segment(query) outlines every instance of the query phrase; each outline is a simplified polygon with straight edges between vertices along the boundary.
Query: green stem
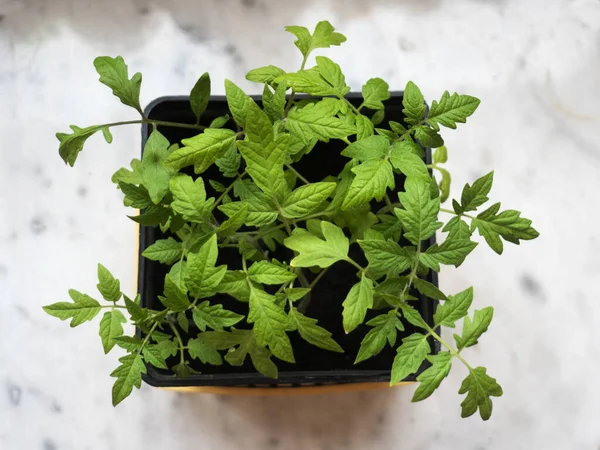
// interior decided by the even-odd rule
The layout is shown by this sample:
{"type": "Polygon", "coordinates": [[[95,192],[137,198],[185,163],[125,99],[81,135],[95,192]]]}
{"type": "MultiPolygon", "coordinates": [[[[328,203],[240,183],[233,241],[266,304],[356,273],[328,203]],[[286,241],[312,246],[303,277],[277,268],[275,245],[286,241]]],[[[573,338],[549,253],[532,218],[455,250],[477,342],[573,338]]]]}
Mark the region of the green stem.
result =
{"type": "Polygon", "coordinates": [[[243,174],[238,174],[238,175],[237,179],[228,186],[225,190],[217,199],[211,209],[211,213],[214,210],[225,197],[234,187],[235,182],[237,182],[237,180],[241,180],[246,174],[246,171],[245,171],[241,173],[243,174]]]}
{"type": "Polygon", "coordinates": [[[476,218],[468,214],[463,213],[461,214],[456,214],[456,212],[452,210],[443,208],[440,208],[440,212],[443,212],[451,214],[458,216],[463,216],[472,219],[476,219],[476,218]]]}
{"type": "Polygon", "coordinates": [[[347,138],[342,138],[341,140],[347,144],[350,145],[353,143],[347,138]]]}
{"type": "Polygon", "coordinates": [[[159,120],[145,119],[140,119],[136,120],[124,121],[110,123],[99,125],[99,127],[110,127],[126,125],[135,124],[151,124],[156,126],[160,125],[173,127],[184,128],[199,130],[203,130],[207,127],[201,125],[187,124],[159,120]]]}
{"type": "Polygon", "coordinates": [[[138,350],[137,355],[139,356],[142,351],[144,347],[147,343],[153,332],[155,331],[159,324],[159,322],[155,322],[143,340],[138,350]]]}
{"type": "Polygon", "coordinates": [[[329,269],[331,267],[326,267],[328,268],[323,269],[317,276],[310,284],[308,287],[308,288],[312,289],[320,280],[325,274],[329,269]]]}
{"type": "Polygon", "coordinates": [[[302,181],[306,184],[310,184],[310,181],[308,180],[302,175],[294,168],[289,164],[285,164],[286,168],[292,172],[302,181]]]}
{"type": "Polygon", "coordinates": [[[472,373],[473,369],[468,363],[460,354],[460,353],[453,348],[439,335],[435,332],[432,328],[428,327],[429,334],[430,334],[437,340],[445,347],[447,348],[452,355],[456,357],[457,357],[472,373]]]}
{"type": "Polygon", "coordinates": [[[102,309],[106,309],[110,308],[112,309],[116,308],[123,309],[128,309],[124,306],[116,305],[116,304],[114,305],[103,305],[99,307],[102,309]]]}
{"type": "MultiPolygon", "coordinates": [[[[293,89],[286,105],[284,112],[284,117],[287,117],[287,115],[293,104],[295,95],[295,91],[293,89]]],[[[308,54],[303,57],[302,65],[301,63],[300,71],[305,69],[304,68],[307,61],[308,55],[308,54]]]]}
{"type": "MultiPolygon", "coordinates": [[[[338,95],[338,98],[341,100],[345,101],[355,113],[360,114],[361,114],[359,109],[358,109],[346,98],[340,95],[338,95]]],[[[362,108],[362,105],[361,106],[362,108]]]]}
{"type": "Polygon", "coordinates": [[[184,347],[183,341],[179,332],[175,326],[173,324],[169,323],[169,324],[177,339],[179,343],[180,351],[180,364],[184,364],[185,360],[184,359],[184,353],[185,345],[184,347]]]}

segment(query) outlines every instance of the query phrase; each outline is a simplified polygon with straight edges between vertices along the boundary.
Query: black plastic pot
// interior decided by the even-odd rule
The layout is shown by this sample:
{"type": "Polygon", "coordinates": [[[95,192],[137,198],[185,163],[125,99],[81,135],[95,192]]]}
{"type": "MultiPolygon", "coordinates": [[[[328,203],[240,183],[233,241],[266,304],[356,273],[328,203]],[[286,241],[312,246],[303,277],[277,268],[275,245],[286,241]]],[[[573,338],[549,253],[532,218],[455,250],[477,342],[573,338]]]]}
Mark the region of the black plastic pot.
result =
{"type": "MultiPolygon", "coordinates": [[[[279,378],[275,380],[263,376],[255,371],[248,358],[243,366],[233,367],[225,363],[221,366],[201,365],[199,361],[187,358],[195,369],[202,372],[183,379],[174,377],[170,371],[157,369],[149,365],[144,381],[154,386],[167,387],[200,386],[238,386],[263,387],[320,385],[377,382],[390,382],[390,370],[396,351],[388,346],[378,355],[357,365],[353,363],[361,342],[369,327],[362,325],[349,334],[345,334],[342,325],[342,303],[348,290],[356,281],[356,271],[350,264],[336,263],[312,290],[312,300],[305,314],[318,320],[319,324],[333,333],[333,337],[346,351],[342,354],[322,350],[302,340],[296,332],[289,333],[295,353],[296,365],[274,359],[279,369],[279,378]]],[[[142,257],[143,250],[159,239],[165,237],[158,228],[140,226],[138,286],[142,306],[158,310],[164,309],[157,296],[162,294],[165,275],[170,267],[142,257]]],[[[348,160],[339,154],[346,145],[339,140],[328,143],[320,143],[294,167],[311,181],[319,181],[328,175],[337,175],[348,160]]],[[[189,104],[189,97],[161,97],[150,104],[144,112],[151,119],[192,124],[196,121],[189,104]]],[[[214,119],[228,113],[226,98],[222,96],[213,96],[210,101],[202,122],[208,124],[214,119]]],[[[402,121],[402,92],[395,92],[386,103],[386,120],[402,121]]],[[[172,144],[197,134],[194,130],[160,126],[160,130],[172,144]]],[[[437,301],[420,295],[416,305],[424,319],[432,325],[437,301]]],[[[246,314],[248,305],[225,295],[217,295],[210,301],[222,303],[227,309],[246,314]]],[[[227,264],[230,269],[240,269],[240,259],[236,249],[221,249],[218,264],[227,264]]],[[[212,167],[202,175],[205,180],[212,179],[229,186],[233,179],[223,177],[216,167],[212,167]]],[[[358,261],[366,263],[358,244],[352,244],[349,254],[358,261]]],[[[152,128],[145,124],[142,128],[142,150],[152,128]]],[[[416,330],[409,324],[405,324],[406,331],[398,334],[398,341],[416,330]]],[[[362,102],[361,94],[349,94],[348,99],[357,106],[362,102]]],[[[437,286],[437,274],[431,270],[426,280],[437,286]]],[[[434,354],[439,350],[438,342],[430,338],[430,344],[434,354]]],[[[206,182],[208,196],[218,196],[206,182]]],[[[426,148],[426,162],[431,163],[431,150],[426,148]]],[[[190,334],[198,332],[190,319],[190,334]]],[[[399,188],[404,180],[399,175],[396,181],[399,188]]],[[[370,310],[367,320],[378,313],[370,310]]],[[[427,246],[436,242],[433,236],[427,246]]],[[[260,105],[260,97],[252,97],[260,105]]],[[[227,125],[235,128],[232,119],[227,125]]],[[[413,375],[405,381],[415,380],[413,375]]]]}

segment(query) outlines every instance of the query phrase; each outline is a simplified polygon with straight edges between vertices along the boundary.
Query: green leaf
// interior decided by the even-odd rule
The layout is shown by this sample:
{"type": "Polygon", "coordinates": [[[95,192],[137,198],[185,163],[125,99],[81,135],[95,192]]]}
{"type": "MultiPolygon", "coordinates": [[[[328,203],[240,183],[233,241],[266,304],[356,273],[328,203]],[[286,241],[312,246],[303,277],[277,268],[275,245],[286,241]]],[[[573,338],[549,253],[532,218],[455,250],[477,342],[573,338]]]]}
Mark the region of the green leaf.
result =
{"type": "Polygon", "coordinates": [[[370,119],[361,114],[356,116],[355,120],[357,131],[357,139],[360,140],[367,138],[373,135],[374,131],[374,126],[370,119]]]}
{"type": "Polygon", "coordinates": [[[270,84],[278,77],[286,73],[284,70],[276,66],[272,65],[261,67],[254,69],[250,71],[246,74],[246,79],[253,82],[270,84]]]}
{"type": "Polygon", "coordinates": [[[460,214],[464,212],[473,211],[475,210],[489,200],[488,195],[492,188],[494,171],[493,171],[476,180],[472,186],[467,183],[463,189],[461,197],[461,205],[457,213],[460,214]]]}
{"type": "Polygon", "coordinates": [[[69,326],[75,327],[86,321],[92,320],[100,311],[100,304],[95,300],[89,296],[81,293],[73,289],[69,290],[69,295],[74,302],[60,302],[49,305],[43,307],[44,311],[52,316],[59,318],[61,320],[72,319],[69,326]]]}
{"type": "Polygon", "coordinates": [[[442,174],[442,179],[439,184],[439,188],[441,191],[441,195],[440,200],[442,203],[446,201],[450,194],[451,176],[449,172],[445,169],[440,167],[435,168],[442,174]]]}
{"type": "Polygon", "coordinates": [[[288,270],[287,268],[267,261],[260,261],[252,264],[252,265],[248,270],[248,278],[253,281],[260,283],[274,285],[287,283],[295,279],[296,275],[288,270]]]}
{"type": "Polygon", "coordinates": [[[289,264],[293,267],[307,267],[318,266],[322,268],[328,267],[338,261],[344,260],[347,258],[349,247],[349,241],[340,228],[329,222],[323,221],[321,224],[321,229],[325,239],[323,240],[302,229],[298,228],[294,229],[292,236],[285,239],[283,244],[287,247],[299,253],[289,264]]]}
{"type": "Polygon", "coordinates": [[[139,294],[135,297],[135,301],[131,300],[126,296],[124,294],[124,300],[127,311],[130,316],[132,321],[138,326],[143,327],[148,319],[149,311],[139,306],[140,298],[139,294]]]}
{"type": "Polygon", "coordinates": [[[395,306],[399,306],[405,318],[408,322],[414,326],[427,330],[429,329],[429,326],[422,317],[418,310],[409,305],[405,303],[400,303],[395,306]]]}
{"type": "Polygon", "coordinates": [[[225,152],[221,157],[216,159],[215,163],[218,167],[221,173],[226,177],[230,178],[237,177],[241,161],[241,156],[238,151],[236,145],[231,145],[225,152]]]}
{"type": "Polygon", "coordinates": [[[114,407],[131,394],[133,387],[141,387],[142,375],[148,371],[139,352],[134,354],[129,354],[118,359],[122,363],[111,373],[111,377],[117,377],[112,389],[112,401],[114,407]]]}
{"type": "Polygon", "coordinates": [[[384,275],[388,275],[392,276],[403,272],[412,266],[414,259],[414,252],[405,247],[400,247],[397,243],[390,240],[385,241],[379,240],[359,240],[358,242],[364,252],[369,263],[368,268],[368,272],[373,274],[378,278],[384,275]]]}
{"type": "Polygon", "coordinates": [[[478,244],[469,240],[455,240],[447,239],[440,245],[435,243],[427,249],[425,253],[420,253],[420,262],[439,273],[440,268],[439,264],[453,265],[456,267],[460,266],[468,255],[478,244]]]}
{"type": "Polygon", "coordinates": [[[169,141],[159,132],[154,130],[149,137],[144,147],[140,169],[143,183],[146,188],[153,203],[158,204],[169,190],[169,181],[173,171],[165,166],[165,161],[168,155],[169,141]]]}
{"type": "Polygon", "coordinates": [[[289,111],[285,125],[288,130],[299,137],[305,145],[310,144],[313,139],[317,139],[326,142],[331,138],[336,139],[342,139],[356,133],[356,128],[343,120],[334,116],[337,111],[332,108],[332,104],[325,99],[315,103],[309,103],[301,107],[295,106],[289,111]]]}
{"type": "Polygon", "coordinates": [[[373,229],[383,234],[385,239],[391,239],[396,242],[400,240],[400,236],[402,229],[401,223],[397,217],[392,215],[384,214],[376,215],[380,222],[373,225],[373,229]]]}
{"type": "Polygon", "coordinates": [[[392,347],[396,344],[397,331],[403,331],[404,327],[398,317],[395,311],[391,310],[386,314],[380,314],[366,324],[374,327],[367,333],[362,342],[354,364],[364,361],[380,353],[388,342],[392,347]]]}
{"type": "Polygon", "coordinates": [[[318,71],[325,81],[331,85],[333,89],[333,94],[339,96],[345,96],[350,91],[350,87],[346,85],[345,77],[342,72],[340,66],[327,57],[321,56],[317,56],[316,59],[318,71]]]}
{"type": "Polygon", "coordinates": [[[147,345],[143,348],[142,353],[144,361],[152,365],[157,368],[162,369],[168,369],[163,353],[161,349],[158,345],[147,345]]]}
{"type": "Polygon", "coordinates": [[[403,107],[403,113],[405,116],[405,121],[410,124],[414,125],[424,118],[426,107],[423,96],[419,88],[410,80],[406,85],[402,101],[403,107]]]}
{"type": "Polygon", "coordinates": [[[343,349],[333,340],[329,331],[317,325],[317,320],[306,316],[299,312],[296,308],[292,307],[289,313],[290,324],[297,330],[302,338],[311,344],[323,349],[335,352],[344,353],[343,349]]]}
{"type": "Polygon", "coordinates": [[[342,209],[347,209],[358,206],[364,203],[368,202],[374,198],[378,201],[382,199],[386,192],[387,188],[393,189],[395,185],[392,167],[387,159],[380,160],[369,160],[351,169],[356,175],[352,181],[350,187],[342,205],[342,209]]]}
{"type": "Polygon", "coordinates": [[[438,307],[434,315],[435,324],[452,328],[455,326],[455,322],[467,315],[473,299],[473,288],[471,287],[453,296],[449,296],[447,301],[440,305],[438,307]]]}
{"type": "Polygon", "coordinates": [[[187,333],[189,332],[189,320],[184,310],[183,312],[179,312],[177,315],[177,322],[184,332],[187,333]]]}
{"type": "Polygon", "coordinates": [[[390,155],[390,160],[394,168],[398,169],[408,177],[410,177],[426,181],[429,181],[430,177],[428,169],[423,160],[412,151],[408,149],[400,143],[395,143],[392,147],[390,155]]]}
{"type": "Polygon", "coordinates": [[[203,244],[198,253],[190,253],[187,258],[188,273],[185,281],[193,298],[197,299],[210,297],[216,293],[217,286],[219,285],[227,270],[227,266],[223,265],[215,267],[218,255],[217,238],[214,234],[207,242],[203,244]]]}
{"type": "Polygon", "coordinates": [[[137,216],[127,216],[131,219],[137,223],[144,226],[156,226],[161,224],[165,224],[169,220],[171,213],[170,209],[165,207],[161,205],[152,205],[145,210],[144,213],[137,216]]]}
{"type": "Polygon", "coordinates": [[[116,302],[121,298],[120,281],[113,276],[108,269],[101,264],[98,264],[98,278],[99,282],[97,285],[98,290],[105,300],[116,302]]]}
{"type": "Polygon", "coordinates": [[[379,124],[383,121],[385,117],[385,113],[384,109],[382,109],[377,111],[373,114],[371,120],[375,126],[379,124]]]}
{"type": "Polygon", "coordinates": [[[223,205],[219,205],[217,208],[231,218],[238,214],[241,210],[246,209],[247,213],[245,224],[249,226],[255,226],[260,227],[268,225],[272,223],[276,220],[278,215],[275,209],[264,196],[257,196],[247,200],[239,202],[231,202],[223,205]]]}
{"type": "Polygon", "coordinates": [[[434,151],[433,158],[433,163],[435,164],[446,163],[448,158],[447,150],[446,146],[442,146],[438,148],[434,151]]]}
{"type": "Polygon", "coordinates": [[[172,178],[169,185],[171,193],[173,194],[173,202],[170,204],[172,209],[189,221],[201,223],[208,221],[214,201],[214,198],[206,199],[206,192],[203,180],[200,176],[194,181],[192,177],[188,175],[181,174],[172,178]]]}
{"type": "Polygon", "coordinates": [[[244,204],[239,210],[231,215],[230,218],[225,221],[219,226],[218,231],[221,235],[226,236],[230,236],[234,234],[237,230],[245,224],[248,213],[248,204],[244,204]]]}
{"type": "Polygon", "coordinates": [[[167,239],[158,240],[144,250],[142,256],[146,257],[147,259],[170,265],[181,258],[182,252],[183,252],[182,243],[169,236],[167,239]]]}
{"type": "Polygon", "coordinates": [[[369,109],[380,110],[384,108],[384,104],[382,102],[390,98],[389,86],[387,82],[380,78],[371,78],[362,86],[362,95],[364,100],[363,105],[369,109]]]}
{"type": "Polygon", "coordinates": [[[196,118],[198,123],[208,104],[210,97],[211,83],[209,74],[205,72],[198,80],[192,89],[190,95],[190,102],[191,108],[196,118]]]}
{"type": "Polygon", "coordinates": [[[479,233],[496,253],[501,254],[503,250],[503,244],[500,237],[509,242],[519,245],[521,240],[529,240],[534,239],[540,235],[531,225],[532,221],[528,219],[520,217],[520,212],[516,210],[507,210],[498,214],[500,207],[500,203],[496,203],[488,209],[480,214],[472,220],[472,227],[476,227],[479,233]]]}
{"type": "Polygon", "coordinates": [[[173,280],[169,274],[165,275],[164,290],[164,297],[159,297],[162,303],[169,309],[176,312],[184,311],[188,309],[191,305],[186,292],[180,288],[180,286],[173,280]]]}
{"type": "Polygon", "coordinates": [[[226,187],[221,183],[217,181],[213,180],[209,180],[209,183],[212,188],[217,192],[221,193],[225,191],[226,189],[226,187]]]}
{"type": "Polygon", "coordinates": [[[59,154],[65,163],[66,163],[73,167],[79,153],[83,148],[88,138],[90,137],[98,131],[103,129],[103,126],[92,126],[84,128],[80,128],[74,125],[70,125],[72,133],[56,133],[56,136],[60,143],[59,146],[59,154]]]}
{"type": "Polygon", "coordinates": [[[487,369],[483,367],[478,367],[470,371],[469,375],[464,380],[459,390],[459,394],[468,394],[461,404],[462,409],[461,416],[463,418],[471,416],[479,409],[480,415],[483,420],[487,420],[491,417],[493,406],[491,397],[500,397],[503,393],[501,386],[497,383],[496,379],[487,375],[487,369]]]}
{"type": "Polygon", "coordinates": [[[350,158],[357,159],[362,162],[370,160],[379,160],[385,157],[386,154],[390,145],[389,141],[386,137],[380,136],[371,136],[352,143],[343,150],[341,154],[350,158]]]}
{"type": "Polygon", "coordinates": [[[138,185],[142,183],[142,179],[140,171],[141,169],[141,160],[135,158],[130,161],[131,170],[126,169],[128,168],[123,167],[116,171],[111,178],[112,182],[119,185],[122,183],[127,183],[131,185],[138,185]]]}
{"type": "Polygon", "coordinates": [[[144,209],[152,205],[152,201],[147,190],[143,185],[137,186],[122,181],[118,184],[125,196],[123,202],[125,206],[129,206],[135,208],[144,209]]]}
{"type": "Polygon", "coordinates": [[[292,302],[298,301],[304,297],[309,293],[311,289],[309,288],[285,288],[284,291],[288,299],[292,302]]]}
{"type": "Polygon", "coordinates": [[[308,94],[314,96],[320,96],[337,95],[336,90],[320,73],[317,68],[311,68],[313,69],[303,70],[293,73],[288,73],[277,78],[275,82],[285,86],[288,88],[292,88],[294,92],[308,94]]]}
{"type": "Polygon", "coordinates": [[[307,28],[299,26],[289,26],[285,27],[285,30],[295,35],[298,39],[294,42],[306,59],[312,50],[319,48],[328,48],[333,45],[339,45],[346,41],[346,37],[340,33],[334,32],[334,27],[327,21],[321,21],[316,26],[314,33],[311,35],[307,28]]]}
{"type": "Polygon", "coordinates": [[[468,240],[471,236],[471,232],[468,224],[458,216],[453,216],[447,223],[441,231],[448,232],[447,240],[468,240]]]}
{"type": "Polygon", "coordinates": [[[429,397],[439,386],[443,380],[450,373],[452,356],[449,352],[442,352],[435,355],[428,356],[427,359],[433,364],[429,368],[422,372],[417,378],[420,383],[415,392],[411,401],[414,402],[421,401],[429,397]]]}
{"type": "Polygon", "coordinates": [[[419,140],[420,144],[425,147],[437,148],[443,146],[444,142],[441,136],[433,129],[425,125],[415,127],[415,138],[419,140]]]}
{"type": "Polygon", "coordinates": [[[231,113],[236,123],[243,128],[246,126],[246,117],[247,109],[250,98],[239,87],[229,80],[225,78],[225,89],[227,102],[231,113]]]}
{"type": "Polygon", "coordinates": [[[493,317],[493,307],[486,307],[480,310],[475,310],[472,321],[469,317],[465,317],[463,324],[463,328],[461,337],[454,333],[454,338],[457,345],[458,351],[476,344],[483,333],[487,331],[493,317]]]}
{"type": "Polygon", "coordinates": [[[172,370],[178,378],[186,378],[192,375],[192,374],[199,373],[193,369],[185,362],[181,362],[172,367],[172,370]]]}
{"type": "Polygon", "coordinates": [[[223,128],[227,123],[230,119],[230,118],[229,114],[225,114],[225,115],[218,117],[211,121],[211,123],[208,128],[223,128]]]}
{"type": "Polygon", "coordinates": [[[305,185],[294,190],[285,200],[282,209],[282,215],[287,218],[298,218],[308,215],[314,211],[326,200],[336,187],[336,183],[330,182],[319,182],[305,185]]]}
{"type": "Polygon", "coordinates": [[[241,271],[227,271],[217,288],[217,293],[225,293],[230,295],[240,301],[248,302],[250,293],[247,281],[247,276],[245,272],[241,271]]]}
{"type": "Polygon", "coordinates": [[[419,333],[415,333],[403,339],[402,345],[398,347],[396,356],[393,362],[390,385],[398,383],[408,376],[416,372],[424,361],[426,356],[432,351],[425,335],[419,333]]]}
{"type": "Polygon", "coordinates": [[[194,322],[202,332],[208,327],[218,331],[226,327],[230,327],[236,324],[242,320],[244,316],[229,310],[224,309],[222,304],[211,305],[208,301],[204,301],[194,307],[192,311],[193,315],[192,316],[194,322]]]}
{"type": "Polygon", "coordinates": [[[419,278],[413,278],[413,284],[415,287],[421,294],[433,299],[443,300],[447,300],[446,295],[438,289],[438,287],[427,281],[419,278]]]}
{"type": "Polygon", "coordinates": [[[393,143],[396,151],[406,151],[412,153],[422,159],[425,157],[425,152],[421,145],[415,142],[410,136],[411,135],[406,134],[402,140],[393,143]]]}
{"type": "Polygon", "coordinates": [[[439,102],[433,101],[426,121],[436,129],[439,129],[439,125],[455,129],[458,123],[465,123],[467,118],[472,115],[480,104],[480,99],[466,95],[460,95],[456,93],[450,95],[448,91],[445,91],[442,96],[439,102]]]}
{"type": "Polygon", "coordinates": [[[366,277],[363,272],[360,281],[351,288],[346,298],[342,304],[343,308],[343,325],[345,333],[349,333],[364,321],[365,316],[368,309],[373,307],[373,294],[374,292],[372,280],[366,277]]]}
{"type": "Polygon", "coordinates": [[[135,109],[142,114],[142,110],[140,106],[140,92],[142,80],[142,75],[138,72],[133,75],[129,80],[128,68],[121,56],[114,58],[105,56],[95,58],[94,65],[96,70],[100,77],[99,81],[112,89],[113,94],[119,98],[123,104],[127,105],[135,109]]]}
{"type": "Polygon", "coordinates": [[[122,324],[127,322],[127,321],[123,314],[117,308],[116,310],[107,311],[103,316],[100,322],[100,327],[99,334],[101,338],[105,354],[109,353],[116,343],[113,338],[123,336],[123,329],[122,324]]]}
{"type": "Polygon", "coordinates": [[[407,178],[405,185],[405,192],[399,194],[399,199],[404,209],[395,208],[394,212],[401,222],[405,232],[404,236],[416,245],[432,236],[442,223],[437,220],[440,204],[439,199],[430,199],[430,193],[429,184],[422,180],[411,178],[407,178]]]}
{"type": "Polygon", "coordinates": [[[136,337],[123,336],[113,338],[113,340],[116,345],[130,353],[137,351],[141,345],[141,340],[136,337]]]}
{"type": "Polygon", "coordinates": [[[247,319],[248,323],[254,323],[253,332],[257,342],[261,346],[268,345],[273,355],[285,361],[295,363],[292,347],[286,332],[288,319],[283,309],[276,305],[274,296],[262,290],[250,285],[250,290],[249,313],[247,319]]]}
{"type": "Polygon", "coordinates": [[[175,169],[180,169],[190,165],[194,165],[194,171],[198,174],[203,172],[216,162],[216,160],[224,156],[231,147],[235,145],[236,135],[231,129],[207,128],[201,133],[191,138],[182,140],[183,147],[176,150],[169,154],[165,162],[166,165],[175,169]]]}
{"type": "Polygon", "coordinates": [[[221,356],[215,348],[211,346],[201,339],[197,338],[193,339],[189,339],[187,345],[190,356],[195,359],[199,359],[204,364],[218,365],[222,365],[223,361],[221,356]]]}
{"type": "Polygon", "coordinates": [[[272,122],[275,122],[284,118],[284,110],[286,102],[286,95],[287,87],[283,84],[278,85],[273,94],[268,85],[265,84],[262,98],[264,111],[272,122]]]}

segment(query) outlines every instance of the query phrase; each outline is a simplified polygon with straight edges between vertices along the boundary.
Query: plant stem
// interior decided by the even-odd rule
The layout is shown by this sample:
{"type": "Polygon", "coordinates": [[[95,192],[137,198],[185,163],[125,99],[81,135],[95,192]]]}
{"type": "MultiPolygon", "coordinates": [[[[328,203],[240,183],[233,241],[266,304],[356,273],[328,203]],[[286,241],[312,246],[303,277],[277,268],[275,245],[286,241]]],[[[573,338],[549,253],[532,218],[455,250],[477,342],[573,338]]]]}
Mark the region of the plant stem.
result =
{"type": "Polygon", "coordinates": [[[431,328],[428,327],[429,334],[430,334],[437,340],[445,347],[447,348],[452,355],[456,357],[457,357],[472,373],[473,369],[468,363],[460,354],[459,352],[455,350],[439,335],[431,328]]]}
{"type": "Polygon", "coordinates": [[[151,124],[157,126],[161,125],[166,126],[199,130],[203,130],[207,128],[207,127],[200,125],[188,124],[173,122],[157,120],[147,119],[139,119],[137,120],[123,121],[110,123],[99,125],[101,127],[111,127],[124,125],[137,124],[151,124]]]}
{"type": "Polygon", "coordinates": [[[245,169],[243,173],[242,171],[242,174],[238,174],[238,175],[237,179],[228,186],[225,190],[217,199],[211,209],[211,213],[214,210],[225,197],[234,187],[234,185],[237,180],[241,180],[246,174],[246,173],[245,169]]]}
{"type": "Polygon", "coordinates": [[[391,211],[394,207],[387,193],[384,196],[384,200],[388,209],[391,211]]]}
{"type": "Polygon", "coordinates": [[[180,351],[180,364],[184,364],[184,351],[185,345],[184,347],[183,341],[179,332],[175,326],[173,324],[169,323],[169,325],[173,331],[179,343],[180,351]]]}
{"type": "Polygon", "coordinates": [[[159,322],[155,322],[143,340],[138,350],[137,355],[139,356],[142,351],[144,347],[147,343],[153,332],[155,331],[159,324],[159,322]]]}
{"type": "MultiPolygon", "coordinates": [[[[292,91],[285,108],[284,113],[284,117],[287,117],[287,115],[293,104],[295,95],[295,92],[292,88],[292,91]]],[[[304,70],[305,65],[307,61],[308,54],[303,57],[303,60],[300,68],[300,70],[304,70]]]]}
{"type": "Polygon", "coordinates": [[[110,308],[112,309],[116,308],[123,309],[128,309],[124,306],[116,305],[116,304],[114,305],[103,305],[99,307],[102,309],[106,309],[110,308]]]}
{"type": "Polygon", "coordinates": [[[286,168],[291,171],[302,181],[306,184],[310,184],[310,181],[308,180],[302,175],[294,168],[289,164],[285,164],[286,168]]]}
{"type": "MultiPolygon", "coordinates": [[[[349,100],[344,97],[340,95],[338,95],[338,98],[341,100],[345,101],[355,113],[360,114],[360,110],[355,107],[349,100]]],[[[362,108],[362,105],[361,106],[362,108]]]]}
{"type": "Polygon", "coordinates": [[[443,212],[451,214],[458,216],[463,216],[471,219],[475,219],[476,218],[468,214],[463,213],[459,214],[456,214],[456,212],[452,210],[443,208],[440,208],[440,212],[443,212]]]}

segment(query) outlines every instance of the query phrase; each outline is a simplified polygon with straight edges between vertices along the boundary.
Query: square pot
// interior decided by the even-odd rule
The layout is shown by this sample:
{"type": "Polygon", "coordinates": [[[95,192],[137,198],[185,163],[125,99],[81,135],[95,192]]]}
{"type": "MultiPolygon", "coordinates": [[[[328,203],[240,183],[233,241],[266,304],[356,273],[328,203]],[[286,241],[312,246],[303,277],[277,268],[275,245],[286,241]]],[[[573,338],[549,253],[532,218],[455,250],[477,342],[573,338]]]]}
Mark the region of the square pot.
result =
{"type": "MultiPolygon", "coordinates": [[[[292,364],[273,358],[279,370],[279,378],[275,380],[266,377],[255,371],[249,357],[241,367],[233,367],[224,362],[222,366],[202,365],[199,361],[188,358],[193,368],[202,372],[186,378],[176,378],[168,371],[148,366],[148,373],[142,378],[152,386],[179,388],[214,387],[208,390],[224,392],[219,387],[227,387],[229,392],[240,392],[235,387],[255,388],[262,387],[294,387],[299,394],[308,390],[297,387],[320,385],[328,386],[339,385],[365,387],[388,386],[395,350],[388,346],[378,355],[356,365],[353,364],[361,342],[370,327],[363,325],[346,335],[342,326],[342,303],[349,289],[357,280],[353,266],[340,262],[333,265],[312,291],[312,300],[306,312],[307,316],[317,319],[319,324],[331,332],[333,337],[346,351],[342,354],[323,350],[304,341],[297,332],[289,333],[297,364],[292,364]]],[[[165,276],[170,267],[143,257],[141,252],[157,240],[167,237],[157,227],[139,226],[139,241],[138,288],[142,306],[158,310],[164,308],[157,297],[162,294],[165,276]]],[[[337,175],[349,159],[340,154],[346,144],[333,140],[329,143],[319,142],[312,151],[293,166],[312,182],[320,181],[328,175],[337,175]]],[[[195,119],[187,96],[175,97],[162,97],[154,101],[146,108],[145,113],[150,119],[195,124],[195,119]]],[[[202,124],[209,124],[212,120],[229,112],[225,96],[212,96],[203,117],[202,124]]],[[[413,295],[420,299],[414,304],[425,320],[432,326],[437,301],[421,295],[415,291],[413,295]]],[[[402,121],[402,92],[394,92],[386,104],[386,120],[402,121]]],[[[196,130],[159,126],[159,130],[172,144],[198,134],[196,130]]],[[[225,308],[243,314],[247,314],[247,304],[223,294],[218,294],[209,301],[223,304],[225,308]]],[[[218,264],[227,264],[230,269],[241,269],[241,264],[237,249],[220,249],[218,264]]],[[[227,186],[234,180],[224,177],[214,165],[201,175],[204,179],[217,180],[227,186]]],[[[357,243],[350,246],[350,256],[366,266],[366,261],[357,243]]],[[[142,151],[151,130],[151,125],[142,125],[142,151]]],[[[414,327],[404,321],[406,331],[398,333],[398,341],[415,331],[414,327]]],[[[346,97],[357,107],[362,101],[361,94],[350,94],[346,97]]],[[[437,272],[429,271],[426,280],[437,286],[437,272]]],[[[429,342],[434,354],[439,351],[439,343],[430,337],[429,342]]],[[[207,196],[219,196],[206,182],[207,196]]],[[[396,185],[400,189],[404,178],[396,174],[396,185]]],[[[190,319],[190,335],[199,332],[190,319]]],[[[431,164],[431,149],[427,148],[425,160],[431,164]]],[[[435,236],[423,245],[423,250],[435,242],[435,236]]],[[[365,322],[376,315],[377,311],[369,311],[365,322]]],[[[255,96],[254,100],[261,106],[261,97],[255,96]]],[[[231,119],[227,125],[235,129],[235,123],[231,119]]],[[[405,381],[414,381],[415,376],[410,376],[405,381]]],[[[240,323],[238,328],[244,328],[248,324],[240,323]]],[[[427,363],[420,368],[419,373],[427,367],[427,363]]]]}

